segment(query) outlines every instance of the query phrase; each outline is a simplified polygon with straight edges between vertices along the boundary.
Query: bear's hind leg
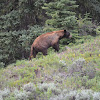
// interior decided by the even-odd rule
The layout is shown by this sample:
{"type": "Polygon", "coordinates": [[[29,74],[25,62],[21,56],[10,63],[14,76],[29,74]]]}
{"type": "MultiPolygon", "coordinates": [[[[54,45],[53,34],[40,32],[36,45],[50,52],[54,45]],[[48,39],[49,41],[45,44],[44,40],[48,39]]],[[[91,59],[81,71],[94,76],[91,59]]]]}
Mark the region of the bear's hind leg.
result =
{"type": "Polygon", "coordinates": [[[33,56],[35,59],[38,52],[34,50],[33,52],[33,56]]]}

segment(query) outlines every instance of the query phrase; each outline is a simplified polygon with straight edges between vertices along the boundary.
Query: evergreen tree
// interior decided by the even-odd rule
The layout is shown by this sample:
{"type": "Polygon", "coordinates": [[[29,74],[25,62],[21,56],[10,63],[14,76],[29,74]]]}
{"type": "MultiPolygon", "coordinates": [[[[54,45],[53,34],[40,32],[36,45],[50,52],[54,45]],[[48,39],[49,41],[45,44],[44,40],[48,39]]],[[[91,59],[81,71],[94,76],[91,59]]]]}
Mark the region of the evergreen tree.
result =
{"type": "Polygon", "coordinates": [[[82,14],[83,15],[87,13],[91,13],[90,14],[93,20],[97,20],[100,21],[99,14],[100,16],[100,0],[77,0],[77,3],[79,6],[77,10],[77,12],[82,14]]]}
{"type": "Polygon", "coordinates": [[[42,25],[44,23],[45,19],[42,8],[41,8],[45,1],[46,0],[0,0],[0,67],[11,63],[14,61],[16,61],[18,59],[27,58],[29,57],[30,47],[33,41],[39,34],[43,32],[40,30],[44,30],[39,25],[42,25]],[[38,25],[36,25],[37,23],[38,25]]]}
{"type": "Polygon", "coordinates": [[[51,27],[52,28],[53,26],[54,30],[56,28],[64,29],[69,28],[67,29],[72,28],[76,25],[76,19],[75,14],[76,16],[75,10],[78,6],[77,4],[76,6],[76,1],[74,0],[54,0],[54,1],[49,3],[45,3],[45,6],[42,8],[46,10],[46,14],[51,18],[46,21],[46,26],[50,28],[51,27]]]}
{"type": "Polygon", "coordinates": [[[1,3],[0,6],[1,10],[0,8],[0,30],[7,31],[12,31],[17,30],[28,29],[29,24],[30,25],[32,25],[39,24],[37,25],[43,24],[44,20],[45,22],[45,17],[44,17],[42,8],[41,8],[43,5],[45,1],[43,0],[9,0],[11,1],[7,0],[1,0],[0,3],[1,3]]]}

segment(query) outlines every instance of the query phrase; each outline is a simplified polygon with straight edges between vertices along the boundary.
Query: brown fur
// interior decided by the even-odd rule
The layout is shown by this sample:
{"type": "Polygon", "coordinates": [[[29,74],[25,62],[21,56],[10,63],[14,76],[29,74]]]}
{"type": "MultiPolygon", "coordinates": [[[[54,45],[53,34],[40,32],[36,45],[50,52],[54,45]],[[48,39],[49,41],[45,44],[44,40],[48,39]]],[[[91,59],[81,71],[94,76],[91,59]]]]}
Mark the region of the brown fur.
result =
{"type": "Polygon", "coordinates": [[[47,49],[52,46],[55,50],[55,51],[59,51],[59,40],[65,37],[67,38],[71,37],[69,32],[68,32],[65,30],[58,30],[60,31],[55,31],[43,34],[37,37],[34,41],[31,47],[31,51],[29,59],[31,60],[31,59],[34,55],[34,59],[35,58],[38,52],[42,52],[44,54],[42,55],[47,55],[47,49]]]}

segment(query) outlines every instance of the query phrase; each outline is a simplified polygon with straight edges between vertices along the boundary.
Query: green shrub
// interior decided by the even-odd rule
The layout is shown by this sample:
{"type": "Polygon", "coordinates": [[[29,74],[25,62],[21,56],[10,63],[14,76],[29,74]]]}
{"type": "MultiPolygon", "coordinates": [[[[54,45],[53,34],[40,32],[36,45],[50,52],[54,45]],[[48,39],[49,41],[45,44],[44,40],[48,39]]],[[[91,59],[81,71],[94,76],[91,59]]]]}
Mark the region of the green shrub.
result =
{"type": "Polygon", "coordinates": [[[6,88],[5,89],[1,91],[0,89],[0,100],[2,100],[9,96],[10,94],[10,90],[6,88]]]}
{"type": "Polygon", "coordinates": [[[99,25],[96,29],[97,36],[98,35],[100,35],[100,27],[99,25]]]}
{"type": "Polygon", "coordinates": [[[84,76],[88,76],[89,78],[90,79],[95,77],[95,73],[96,71],[94,67],[91,63],[86,63],[85,60],[86,59],[80,58],[74,62],[73,63],[69,68],[68,66],[68,72],[70,76],[79,76],[83,77],[84,76]]]}
{"type": "Polygon", "coordinates": [[[99,100],[100,92],[94,92],[91,90],[83,90],[75,91],[77,90],[71,91],[69,93],[68,89],[66,92],[62,91],[62,93],[60,95],[51,97],[50,100],[99,100]]]}
{"type": "Polygon", "coordinates": [[[83,19],[80,15],[79,18],[78,20],[77,20],[79,28],[79,35],[89,35],[96,36],[96,29],[97,25],[94,23],[92,23],[92,21],[90,17],[88,16],[91,14],[87,13],[83,16],[85,17],[83,19]]]}

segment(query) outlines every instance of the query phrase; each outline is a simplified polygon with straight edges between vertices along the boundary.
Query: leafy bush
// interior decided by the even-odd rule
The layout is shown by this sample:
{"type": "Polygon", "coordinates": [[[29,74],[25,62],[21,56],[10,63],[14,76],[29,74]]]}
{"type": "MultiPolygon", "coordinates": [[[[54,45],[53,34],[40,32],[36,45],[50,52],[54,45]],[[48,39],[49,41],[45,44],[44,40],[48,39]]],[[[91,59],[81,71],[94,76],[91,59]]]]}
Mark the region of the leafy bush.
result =
{"type": "Polygon", "coordinates": [[[77,20],[79,28],[79,35],[89,35],[96,36],[96,29],[97,25],[94,23],[92,23],[90,16],[89,18],[89,13],[86,13],[84,16],[84,18],[81,18],[81,16],[79,16],[79,20],[77,20]]]}
{"type": "Polygon", "coordinates": [[[79,91],[81,90],[78,91],[74,90],[75,91],[70,91],[69,93],[68,89],[66,92],[62,91],[62,93],[60,95],[51,97],[50,100],[99,100],[100,98],[99,99],[100,93],[100,92],[94,92],[91,90],[83,90],[79,91]]]}
{"type": "Polygon", "coordinates": [[[100,35],[100,27],[99,25],[96,29],[97,36],[98,35],[100,35]]]}
{"type": "Polygon", "coordinates": [[[2,100],[9,96],[10,94],[10,90],[5,88],[5,89],[1,91],[0,89],[0,100],[2,100]]]}
{"type": "Polygon", "coordinates": [[[3,68],[5,65],[3,62],[0,62],[0,68],[3,68]]]}
{"type": "Polygon", "coordinates": [[[93,100],[99,100],[100,98],[100,92],[94,92],[93,96],[93,100]]]}
{"type": "Polygon", "coordinates": [[[99,100],[100,94],[100,92],[95,92],[91,90],[76,90],[64,89],[58,88],[56,84],[52,83],[43,83],[35,85],[33,83],[30,83],[26,84],[23,86],[21,91],[17,89],[13,90],[13,94],[10,90],[9,92],[9,89],[5,89],[1,91],[0,92],[0,100],[11,100],[9,99],[14,100],[30,100],[35,99],[35,100],[39,99],[43,100],[47,99],[45,100],[93,100],[91,99],[95,100],[99,100]]]}
{"type": "Polygon", "coordinates": [[[91,100],[93,96],[91,95],[93,95],[91,90],[82,90],[81,92],[76,95],[76,99],[79,100],[91,100]]]}
{"type": "Polygon", "coordinates": [[[45,92],[49,90],[51,90],[53,94],[57,95],[62,91],[59,89],[57,89],[54,83],[42,83],[44,84],[39,84],[38,86],[39,90],[45,92]]]}
{"type": "Polygon", "coordinates": [[[13,96],[12,93],[7,89],[2,90],[4,91],[0,91],[0,100],[3,100],[5,97],[6,100],[10,100],[7,98],[13,98],[14,99],[15,98],[17,100],[26,100],[30,99],[28,100],[36,99],[34,100],[40,99],[44,99],[42,100],[47,99],[48,100],[51,95],[57,95],[61,93],[61,90],[57,88],[55,84],[53,83],[46,83],[35,85],[32,83],[27,83],[29,84],[25,84],[22,89],[22,91],[20,91],[17,89],[13,90],[13,96]]]}
{"type": "Polygon", "coordinates": [[[85,60],[86,59],[80,58],[78,60],[74,61],[72,65],[68,67],[68,72],[70,76],[79,76],[83,77],[84,76],[88,76],[90,79],[95,77],[95,73],[96,71],[94,67],[91,63],[86,63],[85,60]]]}
{"type": "Polygon", "coordinates": [[[22,99],[27,100],[28,98],[28,97],[27,93],[23,91],[24,92],[21,92],[17,90],[14,92],[16,100],[24,100],[22,99]]]}
{"type": "Polygon", "coordinates": [[[21,100],[26,99],[24,100],[31,99],[36,99],[38,96],[38,92],[37,94],[36,90],[37,92],[36,87],[33,83],[27,83],[29,84],[25,84],[23,87],[23,91],[21,92],[17,90],[16,92],[15,90],[15,96],[17,100],[21,100]]]}
{"type": "Polygon", "coordinates": [[[32,92],[36,91],[36,87],[33,83],[29,83],[27,85],[26,83],[23,87],[23,90],[27,92],[32,92]]]}

